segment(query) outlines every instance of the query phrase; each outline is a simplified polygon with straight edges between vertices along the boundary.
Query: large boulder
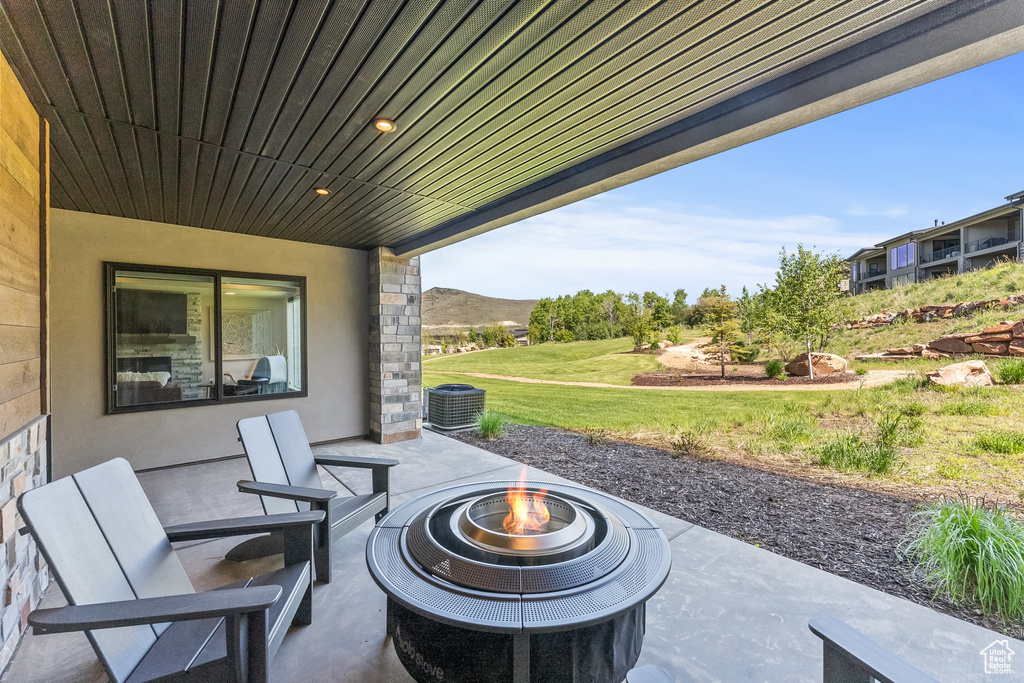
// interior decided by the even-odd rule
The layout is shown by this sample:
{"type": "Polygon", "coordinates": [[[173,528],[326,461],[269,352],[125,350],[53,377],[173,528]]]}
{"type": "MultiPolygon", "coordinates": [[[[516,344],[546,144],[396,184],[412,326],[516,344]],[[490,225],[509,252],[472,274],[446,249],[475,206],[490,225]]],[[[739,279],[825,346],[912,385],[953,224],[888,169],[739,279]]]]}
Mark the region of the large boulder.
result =
{"type": "Polygon", "coordinates": [[[935,384],[947,386],[992,386],[995,382],[983,360],[971,360],[942,367],[928,374],[930,381],[935,384]]]}
{"type": "MultiPolygon", "coordinates": [[[[846,373],[848,365],[846,359],[838,355],[814,352],[810,354],[815,376],[840,373],[846,373]]],[[[789,375],[798,376],[810,376],[807,358],[808,354],[802,354],[785,366],[785,370],[789,375]]]]}
{"type": "Polygon", "coordinates": [[[929,342],[928,346],[937,351],[953,354],[966,354],[973,353],[973,349],[969,344],[965,342],[962,336],[958,335],[951,335],[941,337],[929,342]]]}
{"type": "Polygon", "coordinates": [[[1005,341],[981,341],[977,342],[973,342],[972,346],[975,352],[988,355],[1007,355],[1009,343],[1005,341]]]}

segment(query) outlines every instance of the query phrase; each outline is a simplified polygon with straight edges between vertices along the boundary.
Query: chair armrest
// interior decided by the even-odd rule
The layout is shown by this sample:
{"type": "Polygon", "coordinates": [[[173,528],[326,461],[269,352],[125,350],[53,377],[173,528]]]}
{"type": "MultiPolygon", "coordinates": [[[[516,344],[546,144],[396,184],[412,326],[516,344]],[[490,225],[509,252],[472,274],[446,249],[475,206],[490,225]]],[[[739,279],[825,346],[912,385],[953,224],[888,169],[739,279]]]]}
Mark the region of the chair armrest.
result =
{"type": "Polygon", "coordinates": [[[217,520],[176,525],[163,528],[170,542],[198,540],[279,531],[297,527],[308,527],[324,520],[325,512],[318,510],[311,511],[217,520]]]}
{"type": "Polygon", "coordinates": [[[825,669],[841,673],[870,673],[873,678],[883,683],[939,683],[934,678],[919,670],[852,627],[836,618],[828,616],[819,616],[811,619],[808,628],[824,642],[825,669]]]}
{"type": "Polygon", "coordinates": [[[59,608],[35,610],[28,615],[28,622],[38,634],[45,634],[193,620],[242,614],[265,610],[280,598],[282,591],[281,586],[271,586],[250,587],[104,603],[68,606],[59,608]]]}
{"type": "Polygon", "coordinates": [[[399,464],[399,460],[350,456],[328,455],[315,455],[314,460],[317,465],[346,467],[370,469],[374,468],[385,467],[389,468],[399,464]]]}
{"type": "Polygon", "coordinates": [[[321,489],[243,480],[237,482],[238,491],[245,493],[249,493],[312,503],[328,501],[337,496],[337,492],[329,489],[321,489]]]}

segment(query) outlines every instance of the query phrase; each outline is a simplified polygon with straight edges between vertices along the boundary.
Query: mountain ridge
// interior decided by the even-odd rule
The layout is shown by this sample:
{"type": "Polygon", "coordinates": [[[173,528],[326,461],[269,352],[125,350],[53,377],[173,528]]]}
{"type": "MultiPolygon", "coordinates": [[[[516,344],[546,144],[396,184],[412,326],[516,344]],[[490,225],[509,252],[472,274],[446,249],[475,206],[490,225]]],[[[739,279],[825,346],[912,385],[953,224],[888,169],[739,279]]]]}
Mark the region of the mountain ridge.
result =
{"type": "Polygon", "coordinates": [[[528,324],[530,313],[537,302],[534,298],[521,300],[490,297],[453,288],[441,287],[433,287],[422,294],[422,323],[425,328],[440,327],[472,327],[477,328],[499,325],[510,327],[525,328],[528,324]]]}

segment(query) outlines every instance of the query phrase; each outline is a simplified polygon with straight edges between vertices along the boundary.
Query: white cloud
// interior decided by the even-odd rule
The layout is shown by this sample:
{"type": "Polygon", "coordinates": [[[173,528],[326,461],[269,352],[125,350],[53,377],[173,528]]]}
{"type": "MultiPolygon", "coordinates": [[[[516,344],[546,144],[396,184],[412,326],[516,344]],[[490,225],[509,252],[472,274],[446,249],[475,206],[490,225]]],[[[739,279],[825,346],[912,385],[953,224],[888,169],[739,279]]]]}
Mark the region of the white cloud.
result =
{"type": "Polygon", "coordinates": [[[899,205],[888,208],[877,210],[868,209],[861,206],[856,206],[849,209],[844,213],[851,216],[880,216],[892,218],[897,218],[906,216],[909,212],[905,206],[899,205]]]}
{"type": "Polygon", "coordinates": [[[603,196],[586,200],[424,255],[422,259],[424,288],[448,286],[493,296],[516,298],[534,298],[570,293],[583,289],[627,291],[653,290],[664,293],[683,287],[693,298],[707,286],[725,285],[733,292],[773,279],[780,248],[794,249],[798,244],[847,255],[885,236],[843,233],[839,220],[825,216],[739,217],[711,207],[701,207],[699,213],[666,201],[654,206],[634,205],[630,199],[603,196]]]}

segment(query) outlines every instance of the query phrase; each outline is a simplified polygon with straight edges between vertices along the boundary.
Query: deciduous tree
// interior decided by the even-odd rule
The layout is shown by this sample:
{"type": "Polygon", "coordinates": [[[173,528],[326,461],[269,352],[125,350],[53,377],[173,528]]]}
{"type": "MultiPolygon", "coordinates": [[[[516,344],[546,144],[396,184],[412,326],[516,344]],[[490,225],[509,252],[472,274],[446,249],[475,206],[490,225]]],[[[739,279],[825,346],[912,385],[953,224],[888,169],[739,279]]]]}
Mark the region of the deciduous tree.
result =
{"type": "Polygon", "coordinates": [[[727,293],[725,285],[721,285],[719,290],[707,290],[698,301],[698,305],[702,310],[705,332],[718,342],[720,350],[721,377],[725,378],[725,359],[730,349],[741,337],[740,327],[736,320],[736,304],[727,293]]]}
{"type": "Polygon", "coordinates": [[[765,302],[773,308],[772,314],[777,325],[793,338],[803,340],[807,352],[811,378],[813,378],[812,350],[824,351],[834,335],[834,325],[842,319],[839,304],[844,295],[840,287],[841,282],[848,277],[847,266],[837,254],[820,254],[805,248],[800,244],[794,253],[787,253],[784,248],[780,253],[780,263],[773,294],[765,302]]]}

